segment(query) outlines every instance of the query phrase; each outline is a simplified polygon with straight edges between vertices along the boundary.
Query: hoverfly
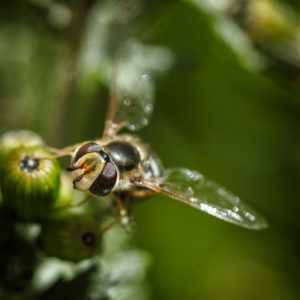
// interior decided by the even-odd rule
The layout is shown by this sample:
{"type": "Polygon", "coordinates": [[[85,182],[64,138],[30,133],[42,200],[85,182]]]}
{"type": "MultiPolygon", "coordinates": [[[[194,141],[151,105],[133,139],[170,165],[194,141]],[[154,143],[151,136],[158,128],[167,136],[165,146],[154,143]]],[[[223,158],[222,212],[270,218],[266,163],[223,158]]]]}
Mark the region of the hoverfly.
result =
{"type": "Polygon", "coordinates": [[[126,85],[126,80],[131,77],[129,73],[125,75],[125,92],[118,81],[120,73],[117,71],[112,84],[109,107],[102,138],[97,140],[78,144],[59,150],[52,149],[54,154],[48,158],[57,158],[68,155],[72,156],[71,165],[67,170],[71,172],[74,188],[83,191],[88,191],[89,195],[83,200],[74,206],[82,205],[92,198],[111,195],[116,203],[120,213],[119,217],[109,226],[105,230],[117,223],[127,214],[125,206],[133,201],[151,196],[159,193],[170,197],[223,220],[245,228],[259,230],[267,227],[266,221],[253,210],[241,202],[239,198],[214,182],[207,179],[199,172],[182,168],[164,169],[159,160],[146,143],[136,136],[129,134],[118,134],[120,130],[126,128],[131,131],[139,130],[148,123],[153,107],[153,87],[150,76],[144,73],[139,73],[137,81],[130,81],[130,87],[126,85]],[[130,90],[138,91],[134,96],[130,95],[130,90]]]}

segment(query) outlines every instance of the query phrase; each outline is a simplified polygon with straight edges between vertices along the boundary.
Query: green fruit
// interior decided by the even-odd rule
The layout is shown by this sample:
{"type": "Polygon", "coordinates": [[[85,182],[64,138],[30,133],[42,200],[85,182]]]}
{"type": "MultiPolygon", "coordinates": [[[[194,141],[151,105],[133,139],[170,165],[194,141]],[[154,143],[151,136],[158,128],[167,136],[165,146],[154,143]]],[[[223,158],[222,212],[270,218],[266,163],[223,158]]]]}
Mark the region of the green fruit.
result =
{"type": "Polygon", "coordinates": [[[73,187],[72,180],[69,175],[64,171],[61,172],[60,181],[60,187],[59,194],[55,202],[54,206],[55,208],[64,206],[73,205],[77,196],[76,191],[73,187]]]}
{"type": "Polygon", "coordinates": [[[6,156],[0,167],[0,184],[1,188],[3,205],[14,213],[18,219],[29,221],[38,221],[43,219],[49,214],[58,195],[60,182],[60,168],[57,160],[37,159],[35,157],[44,157],[50,154],[40,147],[36,147],[26,148],[22,147],[14,150],[6,156]]]}
{"type": "Polygon", "coordinates": [[[40,244],[43,250],[49,255],[57,257],[64,260],[69,260],[75,262],[90,258],[96,253],[99,248],[101,238],[99,225],[97,221],[88,215],[75,213],[72,213],[68,211],[68,212],[55,213],[43,224],[40,239],[40,244]]]}

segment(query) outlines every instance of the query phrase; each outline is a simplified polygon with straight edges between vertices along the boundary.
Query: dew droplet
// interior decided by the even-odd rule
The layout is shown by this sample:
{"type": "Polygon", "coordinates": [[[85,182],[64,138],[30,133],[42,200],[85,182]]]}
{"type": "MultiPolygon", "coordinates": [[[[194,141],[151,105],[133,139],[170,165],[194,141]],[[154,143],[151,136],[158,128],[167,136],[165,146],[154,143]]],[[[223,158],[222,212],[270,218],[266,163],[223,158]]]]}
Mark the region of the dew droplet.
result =
{"type": "Polygon", "coordinates": [[[149,80],[150,78],[150,76],[148,74],[144,74],[140,77],[144,80],[149,80]]]}
{"type": "Polygon", "coordinates": [[[217,191],[217,193],[221,196],[226,196],[227,194],[226,190],[223,188],[219,188],[217,191]]]}
{"type": "Polygon", "coordinates": [[[248,212],[245,212],[245,217],[249,219],[250,221],[254,222],[256,220],[255,216],[254,216],[248,212]]]}
{"type": "Polygon", "coordinates": [[[198,173],[194,173],[194,180],[197,181],[202,180],[204,178],[202,174],[198,173]]]}
{"type": "Polygon", "coordinates": [[[229,210],[225,210],[227,211],[227,215],[238,221],[242,221],[242,218],[236,213],[229,210]]]}
{"type": "MultiPolygon", "coordinates": [[[[211,206],[204,203],[201,203],[200,205],[200,209],[207,212],[208,213],[212,215],[216,215],[217,211],[218,212],[217,208],[211,206]]],[[[225,212],[219,211],[219,213],[224,215],[225,217],[226,213],[225,212]]]]}
{"type": "Polygon", "coordinates": [[[123,216],[121,219],[121,224],[124,225],[128,225],[129,224],[129,220],[130,220],[128,216],[123,216]]]}
{"type": "Polygon", "coordinates": [[[233,211],[237,213],[239,210],[240,209],[236,206],[234,206],[233,209],[233,211]]]}
{"type": "Polygon", "coordinates": [[[124,105],[127,106],[131,105],[131,99],[127,98],[126,97],[123,101],[124,105]]]}
{"type": "Polygon", "coordinates": [[[145,112],[148,113],[152,112],[153,108],[152,104],[146,104],[144,107],[145,112]]]}
{"type": "Polygon", "coordinates": [[[198,199],[194,197],[191,197],[190,200],[192,203],[197,203],[198,201],[198,199]]]}
{"type": "Polygon", "coordinates": [[[187,188],[187,192],[193,194],[194,192],[193,188],[190,186],[188,187],[187,188]]]}
{"type": "Polygon", "coordinates": [[[128,124],[128,129],[132,131],[135,131],[136,130],[136,126],[134,124],[130,124],[129,126],[128,124]]]}
{"type": "Polygon", "coordinates": [[[144,126],[148,124],[148,120],[146,118],[142,118],[141,121],[142,125],[144,125],[144,126]]]}

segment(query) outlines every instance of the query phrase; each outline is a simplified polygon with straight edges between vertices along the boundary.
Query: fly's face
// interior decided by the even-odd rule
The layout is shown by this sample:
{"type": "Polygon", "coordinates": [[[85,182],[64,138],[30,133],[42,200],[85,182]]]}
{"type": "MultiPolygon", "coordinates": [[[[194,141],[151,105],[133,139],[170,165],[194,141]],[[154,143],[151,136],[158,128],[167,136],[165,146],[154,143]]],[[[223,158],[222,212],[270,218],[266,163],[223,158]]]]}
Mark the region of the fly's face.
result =
{"type": "Polygon", "coordinates": [[[74,153],[72,160],[72,166],[67,169],[72,172],[72,177],[74,188],[83,191],[89,191],[93,194],[99,196],[104,196],[110,193],[114,187],[116,183],[118,176],[116,168],[112,162],[111,162],[109,157],[97,143],[91,142],[78,147],[74,153]]]}

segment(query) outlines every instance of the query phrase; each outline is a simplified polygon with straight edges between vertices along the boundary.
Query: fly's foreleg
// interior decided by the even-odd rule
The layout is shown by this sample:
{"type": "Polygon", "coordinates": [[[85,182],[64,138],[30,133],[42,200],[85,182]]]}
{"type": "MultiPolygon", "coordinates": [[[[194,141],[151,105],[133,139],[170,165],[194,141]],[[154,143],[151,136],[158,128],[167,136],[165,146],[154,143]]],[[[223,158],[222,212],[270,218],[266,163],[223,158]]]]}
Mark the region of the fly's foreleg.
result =
{"type": "Polygon", "coordinates": [[[57,149],[52,147],[46,146],[44,146],[45,150],[46,150],[52,153],[52,154],[48,156],[38,157],[38,159],[40,159],[49,160],[63,157],[68,156],[72,156],[73,154],[73,153],[78,146],[82,144],[74,144],[76,145],[69,146],[65,148],[61,149],[57,149]]]}
{"type": "Polygon", "coordinates": [[[120,223],[121,223],[127,232],[129,232],[133,229],[130,223],[130,219],[128,215],[128,211],[126,210],[129,208],[128,203],[130,203],[130,196],[131,195],[127,194],[123,197],[120,196],[122,195],[114,194],[114,200],[117,206],[119,212],[119,216],[113,221],[107,225],[103,228],[102,228],[100,233],[102,234],[112,228],[116,225],[120,223]],[[124,208],[124,204],[125,204],[127,209],[124,208]]]}
{"type": "Polygon", "coordinates": [[[71,208],[79,207],[86,203],[94,197],[94,195],[90,194],[88,195],[84,198],[84,199],[79,202],[75,204],[66,205],[55,207],[54,210],[70,209],[71,208]]]}

